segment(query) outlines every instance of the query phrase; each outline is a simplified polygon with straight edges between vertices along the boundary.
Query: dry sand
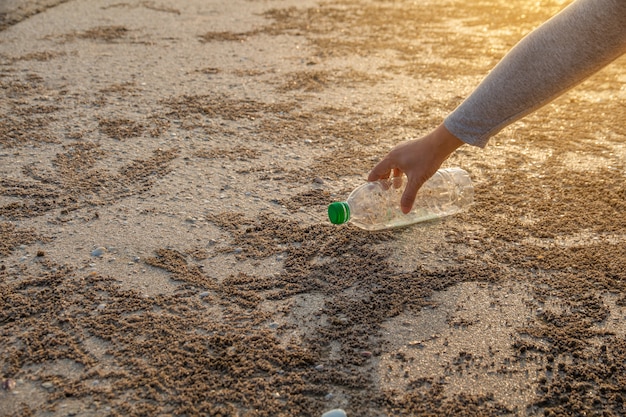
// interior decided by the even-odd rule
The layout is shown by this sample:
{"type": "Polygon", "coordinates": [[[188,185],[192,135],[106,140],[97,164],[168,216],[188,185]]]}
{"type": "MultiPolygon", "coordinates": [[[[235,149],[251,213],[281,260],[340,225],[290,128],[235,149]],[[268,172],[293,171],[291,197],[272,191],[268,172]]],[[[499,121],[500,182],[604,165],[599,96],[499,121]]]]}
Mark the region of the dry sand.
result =
{"type": "Polygon", "coordinates": [[[0,6],[0,400],[0,416],[317,416],[333,408],[344,408],[350,417],[429,415],[624,415],[626,395],[626,244],[625,138],[626,61],[621,59],[562,98],[495,137],[486,150],[462,148],[445,165],[465,167],[475,180],[476,202],[468,212],[444,220],[377,234],[327,224],[325,205],[344,198],[393,144],[431,130],[519,38],[565,5],[564,1],[358,0],[202,0],[170,1],[106,0],[8,1],[0,6]]]}

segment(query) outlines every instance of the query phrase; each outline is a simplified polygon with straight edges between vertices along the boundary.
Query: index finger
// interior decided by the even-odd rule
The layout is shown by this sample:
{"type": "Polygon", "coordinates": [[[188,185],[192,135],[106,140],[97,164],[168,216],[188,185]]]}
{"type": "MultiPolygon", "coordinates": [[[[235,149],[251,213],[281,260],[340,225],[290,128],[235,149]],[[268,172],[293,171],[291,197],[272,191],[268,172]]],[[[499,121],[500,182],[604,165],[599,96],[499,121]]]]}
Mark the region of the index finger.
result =
{"type": "Polygon", "coordinates": [[[388,159],[384,159],[378,163],[370,172],[368,176],[368,181],[376,181],[382,179],[386,179],[390,177],[392,169],[396,168],[388,159]]]}

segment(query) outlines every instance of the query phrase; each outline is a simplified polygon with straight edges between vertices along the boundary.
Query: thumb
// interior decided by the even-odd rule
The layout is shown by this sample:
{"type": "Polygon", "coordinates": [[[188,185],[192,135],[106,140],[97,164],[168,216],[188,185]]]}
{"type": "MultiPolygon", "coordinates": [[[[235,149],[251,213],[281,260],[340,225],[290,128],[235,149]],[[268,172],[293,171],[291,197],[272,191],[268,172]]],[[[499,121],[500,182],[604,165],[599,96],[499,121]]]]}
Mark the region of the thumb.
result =
{"type": "Polygon", "coordinates": [[[419,182],[412,178],[409,178],[405,189],[401,197],[400,205],[403,213],[406,214],[410,212],[412,208],[420,185],[419,182]]]}

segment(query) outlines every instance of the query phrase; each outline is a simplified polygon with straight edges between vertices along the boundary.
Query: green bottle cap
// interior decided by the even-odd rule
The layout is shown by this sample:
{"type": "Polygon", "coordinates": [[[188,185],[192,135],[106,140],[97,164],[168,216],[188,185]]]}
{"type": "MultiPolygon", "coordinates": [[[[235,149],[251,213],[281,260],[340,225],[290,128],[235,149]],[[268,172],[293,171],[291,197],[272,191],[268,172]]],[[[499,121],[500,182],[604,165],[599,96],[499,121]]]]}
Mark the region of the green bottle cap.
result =
{"type": "Polygon", "coordinates": [[[349,205],[345,202],[332,202],[328,207],[328,215],[331,223],[336,224],[341,224],[345,223],[349,220],[350,216],[350,212],[349,205]]]}

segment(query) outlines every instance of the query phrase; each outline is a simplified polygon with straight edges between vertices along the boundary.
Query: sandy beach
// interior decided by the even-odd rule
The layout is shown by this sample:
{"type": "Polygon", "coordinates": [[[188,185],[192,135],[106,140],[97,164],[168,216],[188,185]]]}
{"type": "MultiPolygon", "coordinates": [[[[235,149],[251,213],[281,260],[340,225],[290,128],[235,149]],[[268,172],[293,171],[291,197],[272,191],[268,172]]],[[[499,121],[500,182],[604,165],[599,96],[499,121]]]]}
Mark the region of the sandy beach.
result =
{"type": "Polygon", "coordinates": [[[415,416],[618,416],[626,414],[626,125],[626,59],[620,59],[551,104],[497,134],[485,149],[462,147],[443,166],[467,169],[474,183],[475,203],[465,212],[439,220],[381,232],[367,232],[350,225],[332,226],[325,215],[328,203],[344,200],[393,145],[428,132],[456,107],[518,39],[567,5],[568,1],[361,0],[3,0],[0,11],[0,416],[211,416],[270,417],[317,416],[341,408],[350,417],[415,416]]]}

